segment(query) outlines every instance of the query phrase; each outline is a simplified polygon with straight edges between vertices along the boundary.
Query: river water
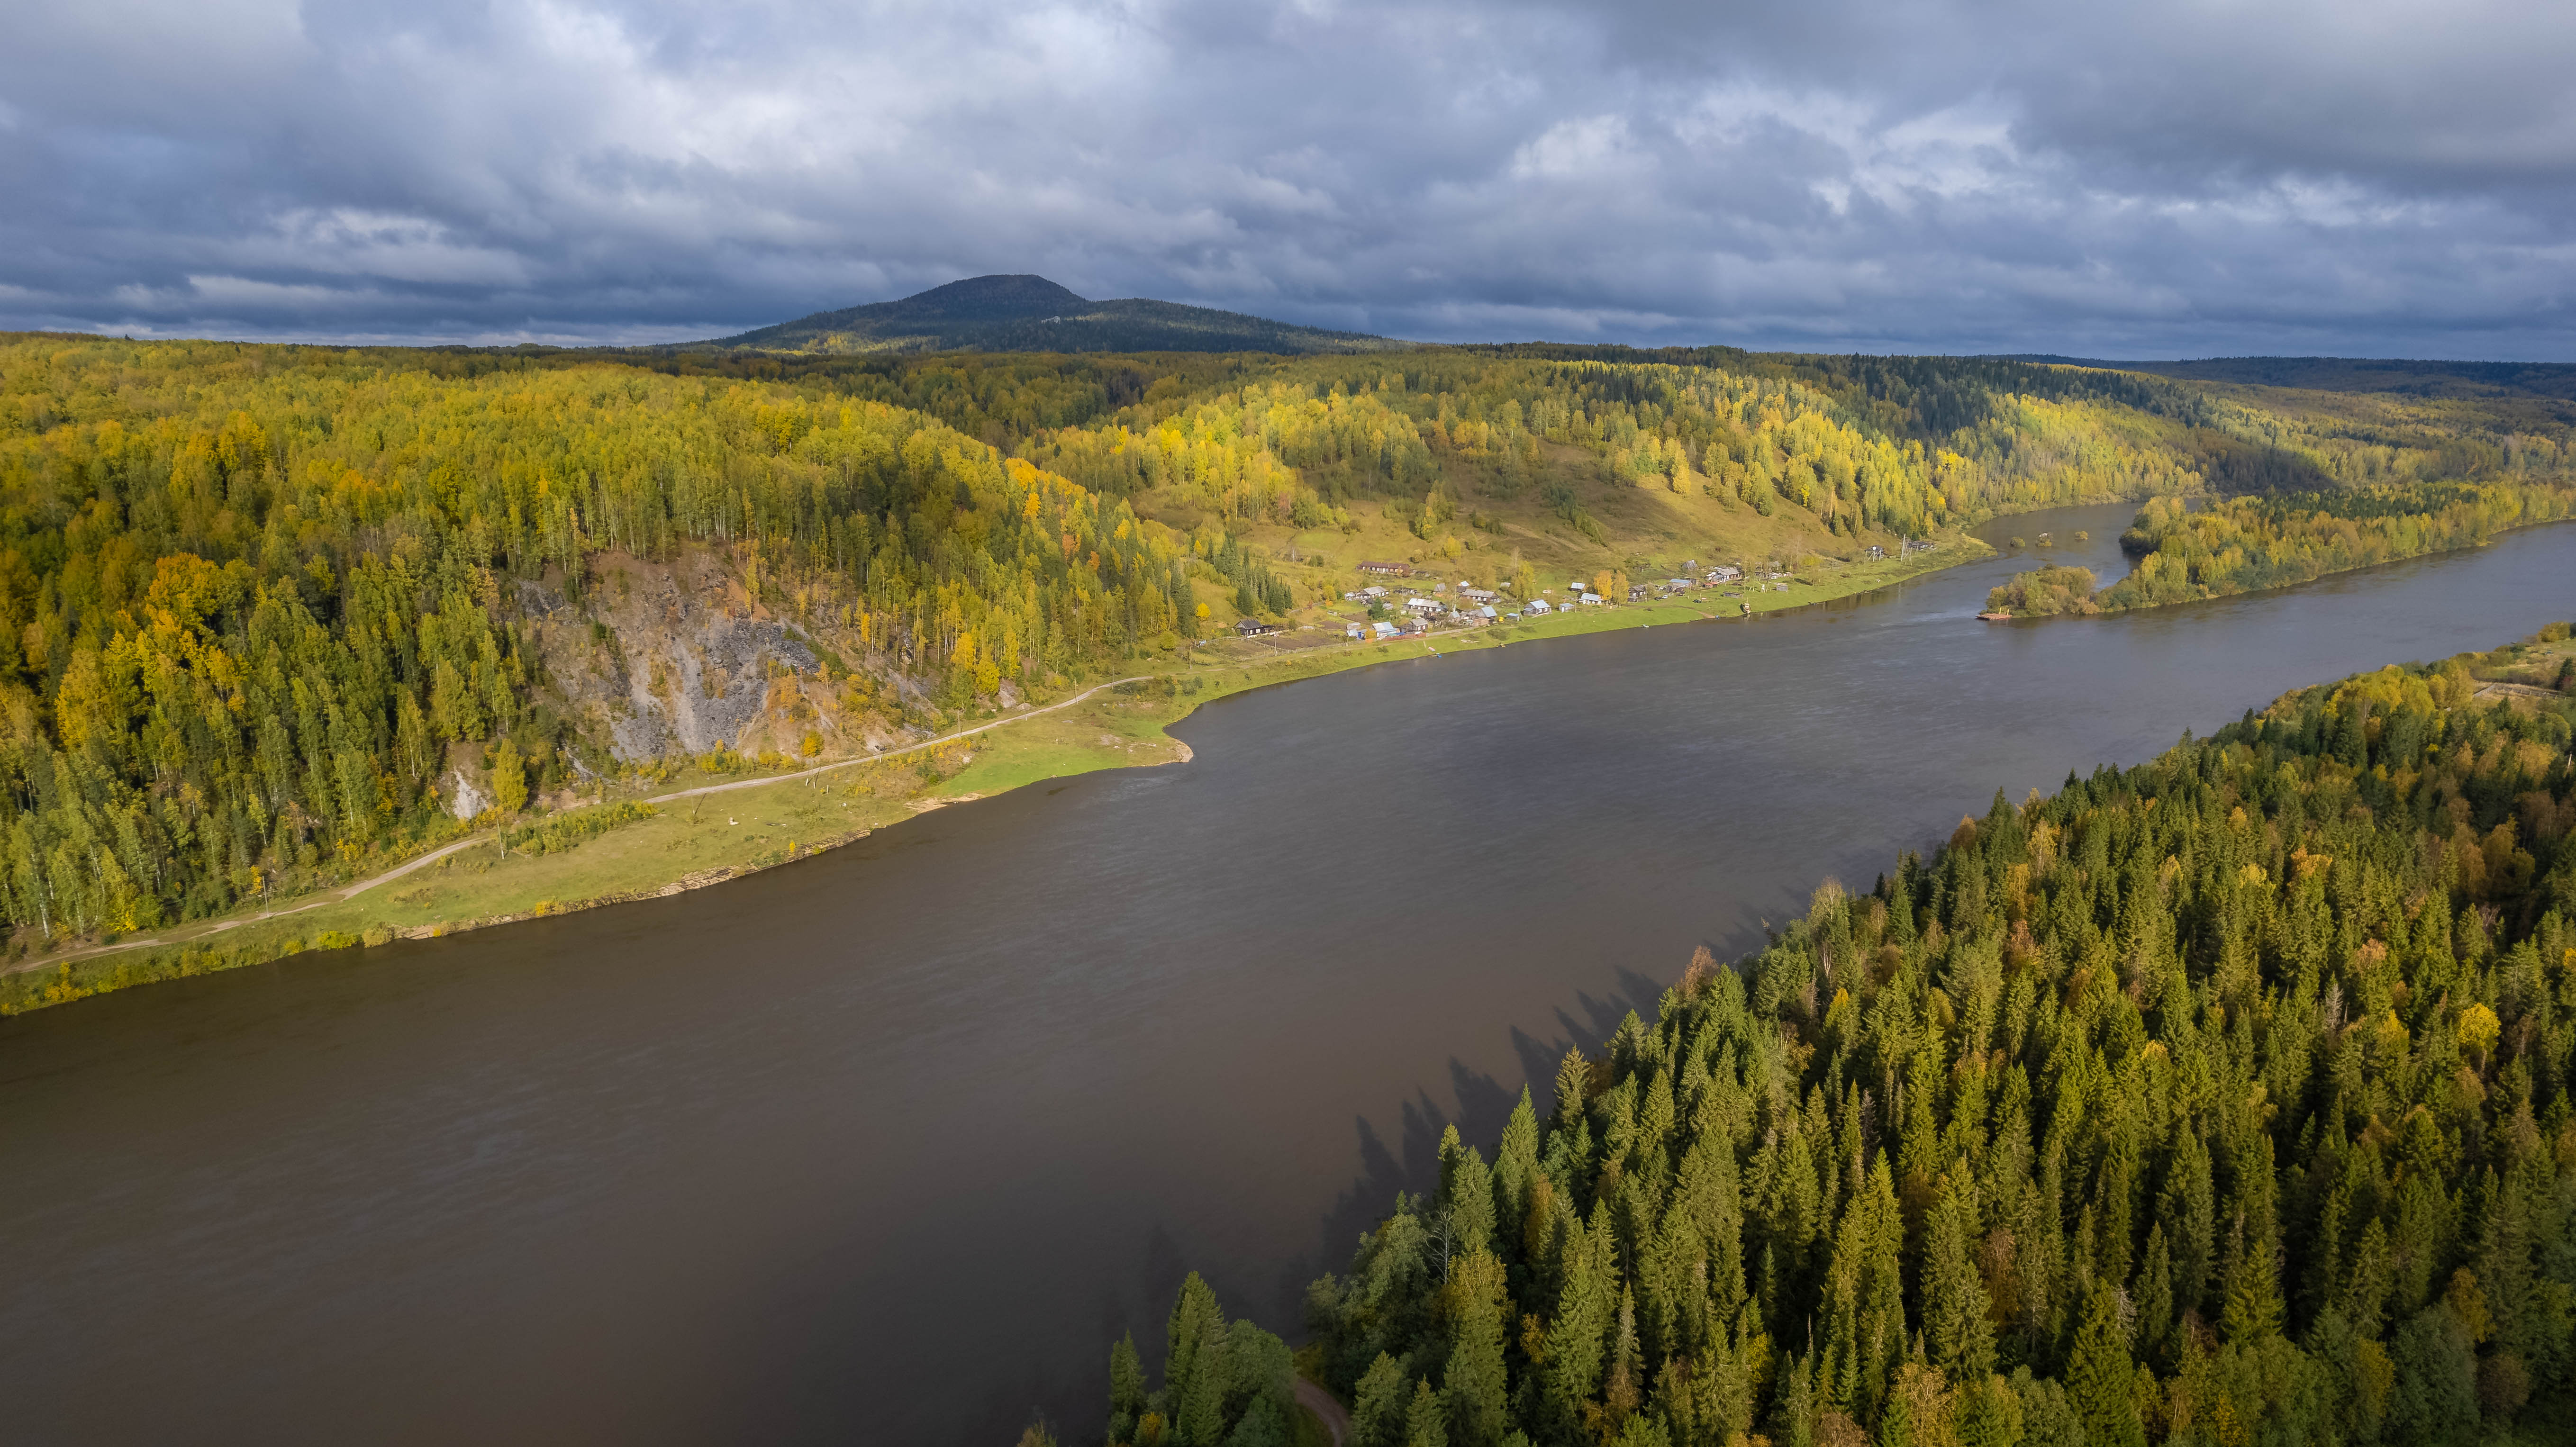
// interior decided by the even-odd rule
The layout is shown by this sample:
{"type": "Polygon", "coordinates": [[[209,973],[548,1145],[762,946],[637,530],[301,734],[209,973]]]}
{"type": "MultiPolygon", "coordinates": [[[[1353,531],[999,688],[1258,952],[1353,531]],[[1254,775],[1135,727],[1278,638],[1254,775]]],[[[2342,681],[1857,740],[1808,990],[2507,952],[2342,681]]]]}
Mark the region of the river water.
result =
{"type": "MultiPolygon", "coordinates": [[[[1654,999],[1700,943],[1739,954],[1832,874],[1859,886],[1986,804],[2107,761],[2134,762],[2301,683],[2501,642],[2576,611],[2576,525],[2294,590],[2116,619],[1987,626],[1968,619],[2009,559],[1791,615],[1605,634],[1387,666],[1221,700],[1179,726],[1194,763],[1090,776],[933,813],[818,859],[683,897],[143,989],[0,1023],[1,1438],[74,1443],[1007,1442],[1038,1406],[1078,1441],[1098,1435],[1108,1341],[1128,1326],[1153,1345],[1181,1272],[1204,1270],[1230,1309],[1295,1335],[1297,1296],[1403,1188],[1420,1188],[1444,1122],[1488,1144],[1520,1087],[1654,999]]],[[[2058,556],[2116,575],[2121,506],[2012,518],[1990,534],[2055,532],[2058,556]]]]}

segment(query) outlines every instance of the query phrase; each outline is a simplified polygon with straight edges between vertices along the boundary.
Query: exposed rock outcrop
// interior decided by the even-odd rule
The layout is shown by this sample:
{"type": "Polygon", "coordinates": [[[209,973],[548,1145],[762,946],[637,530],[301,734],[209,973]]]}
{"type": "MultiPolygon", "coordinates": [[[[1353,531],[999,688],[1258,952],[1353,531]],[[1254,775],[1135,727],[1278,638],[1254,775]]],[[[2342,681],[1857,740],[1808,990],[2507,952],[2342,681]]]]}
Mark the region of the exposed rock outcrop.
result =
{"type": "Polygon", "coordinates": [[[743,753],[849,755],[910,741],[900,724],[901,702],[919,691],[840,624],[841,609],[807,592],[792,600],[758,599],[726,550],[694,547],[668,563],[604,553],[593,556],[584,606],[572,607],[559,588],[522,582],[517,600],[523,616],[533,621],[550,692],[586,735],[620,762],[639,762],[728,748],[743,753]]]}
{"type": "Polygon", "coordinates": [[[460,821],[470,821],[494,805],[494,800],[460,769],[450,770],[447,806],[449,812],[460,821]]]}

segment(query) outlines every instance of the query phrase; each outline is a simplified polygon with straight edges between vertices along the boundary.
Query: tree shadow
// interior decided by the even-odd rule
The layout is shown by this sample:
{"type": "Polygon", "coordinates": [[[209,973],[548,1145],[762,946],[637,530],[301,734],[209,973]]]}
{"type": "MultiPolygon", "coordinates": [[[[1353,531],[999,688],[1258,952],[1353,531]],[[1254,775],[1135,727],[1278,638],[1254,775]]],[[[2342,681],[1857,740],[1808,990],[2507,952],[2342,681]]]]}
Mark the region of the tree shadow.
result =
{"type": "Polygon", "coordinates": [[[1624,967],[1615,972],[1616,990],[1599,997],[1578,991],[1573,1007],[1555,1011],[1556,1034],[1544,1039],[1515,1024],[1508,1033],[1520,1080],[1510,1081],[1472,1068],[1454,1056],[1448,1063],[1449,1091],[1456,1108],[1446,1109],[1423,1090],[1399,1104],[1393,1145],[1365,1115],[1354,1119],[1360,1169],[1351,1184],[1340,1192],[1320,1222],[1319,1253],[1286,1266],[1275,1288],[1274,1301],[1290,1320],[1302,1321],[1305,1286],[1323,1272],[1343,1270],[1355,1245],[1392,1210],[1398,1193],[1428,1193],[1438,1186],[1438,1143],[1445,1129],[1454,1123],[1463,1141],[1491,1159],[1524,1088],[1543,1121],[1553,1107],[1553,1082],[1566,1052],[1579,1040],[1588,1055],[1595,1054],[1630,1011],[1649,1019],[1670,983],[1624,967]]]}

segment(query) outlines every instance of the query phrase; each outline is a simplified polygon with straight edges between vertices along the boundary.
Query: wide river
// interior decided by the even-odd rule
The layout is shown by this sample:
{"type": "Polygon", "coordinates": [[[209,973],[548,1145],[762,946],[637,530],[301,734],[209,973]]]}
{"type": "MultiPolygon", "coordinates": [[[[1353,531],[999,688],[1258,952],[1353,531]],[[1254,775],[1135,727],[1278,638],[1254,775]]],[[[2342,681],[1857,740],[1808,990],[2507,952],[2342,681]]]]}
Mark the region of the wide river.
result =
{"type": "MultiPolygon", "coordinates": [[[[816,860],[678,898],[138,990],[0,1023],[1,1438],[26,1443],[1006,1443],[1040,1406],[1077,1442],[1098,1435],[1108,1342],[1129,1326],[1155,1347],[1180,1273],[1205,1271],[1231,1310],[1295,1336],[1298,1296],[1403,1189],[1420,1187],[1444,1122],[1488,1144],[1521,1086],[1653,1001],[1699,943],[1740,954],[1832,874],[1859,886],[1969,813],[2106,761],[2133,763],[2302,683],[2506,641],[2576,611],[2576,525],[2290,591],[2117,619],[1990,627],[1969,620],[2005,559],[1792,616],[1606,634],[1385,666],[1222,700],[1180,726],[1194,763],[1090,776],[933,813],[816,860]]],[[[2011,518],[1988,533],[2093,537],[2055,551],[2116,575],[2121,506],[2011,518]]]]}

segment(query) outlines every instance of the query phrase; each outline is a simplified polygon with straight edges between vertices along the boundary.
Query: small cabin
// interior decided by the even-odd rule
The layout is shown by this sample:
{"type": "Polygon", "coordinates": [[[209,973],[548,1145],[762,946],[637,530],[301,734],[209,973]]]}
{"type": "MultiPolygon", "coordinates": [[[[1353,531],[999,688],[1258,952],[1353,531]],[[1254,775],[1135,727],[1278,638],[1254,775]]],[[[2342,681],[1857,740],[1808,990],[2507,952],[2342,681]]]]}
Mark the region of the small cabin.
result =
{"type": "Polygon", "coordinates": [[[1360,572],[1383,576],[1396,577],[1411,576],[1412,570],[1407,564],[1379,561],[1362,561],[1357,566],[1360,572]]]}
{"type": "Polygon", "coordinates": [[[1236,623],[1235,630],[1238,636],[1248,637],[1274,634],[1283,631],[1282,625],[1253,618],[1243,618],[1236,623]]]}

